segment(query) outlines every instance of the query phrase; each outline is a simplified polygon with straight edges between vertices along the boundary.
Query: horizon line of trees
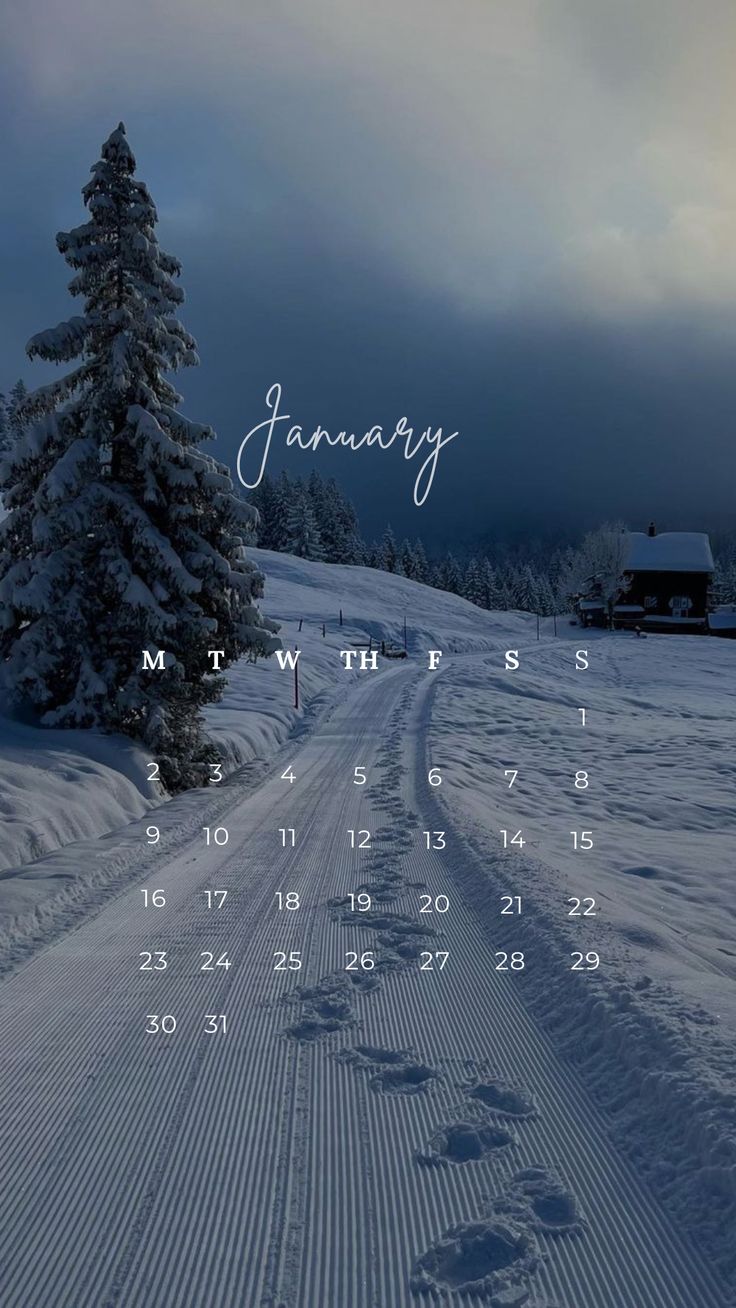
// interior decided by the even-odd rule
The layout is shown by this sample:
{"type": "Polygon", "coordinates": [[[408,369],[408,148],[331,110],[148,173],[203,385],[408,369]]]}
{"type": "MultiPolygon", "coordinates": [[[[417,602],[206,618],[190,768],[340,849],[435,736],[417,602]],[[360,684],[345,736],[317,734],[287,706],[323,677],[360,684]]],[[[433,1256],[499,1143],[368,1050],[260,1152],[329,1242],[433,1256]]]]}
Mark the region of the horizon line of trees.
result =
{"type": "MultiPolygon", "coordinates": [[[[452,552],[431,557],[422,538],[397,540],[389,523],[381,538],[365,543],[354,506],[332,477],[324,479],[314,470],[308,479],[292,477],[285,469],[276,479],[266,474],[258,487],[246,497],[257,510],[260,522],[249,531],[249,543],[311,560],[367,566],[392,573],[461,596],[482,609],[497,611],[519,610],[548,616],[570,606],[574,594],[585,590],[585,578],[593,573],[600,575],[604,560],[608,591],[616,590],[619,568],[610,562],[610,541],[626,527],[622,522],[607,524],[587,534],[578,545],[544,551],[503,545],[478,551],[463,558],[452,552]]],[[[10,452],[30,424],[25,407],[30,392],[20,378],[6,392],[0,391],[0,457],[10,452]]],[[[716,532],[713,543],[715,566],[713,589],[717,603],[736,604],[736,530],[716,532]]]]}
{"type": "Polygon", "coordinates": [[[563,567],[564,551],[555,551],[547,566],[541,559],[514,557],[513,551],[481,552],[459,559],[452,551],[432,558],[422,538],[397,540],[390,523],[380,538],[367,543],[363,538],[355,508],[332,476],[325,480],[314,470],[307,479],[293,477],[285,470],[275,479],[267,474],[247,498],[260,517],[251,542],[265,549],[292,554],[309,560],[366,566],[392,573],[458,595],[484,609],[503,611],[514,609],[548,615],[560,610],[558,583],[563,567]]]}
{"type": "MultiPolygon", "coordinates": [[[[476,551],[463,558],[451,552],[431,556],[422,538],[397,540],[389,523],[380,539],[365,542],[355,508],[333,477],[325,479],[313,470],[308,479],[291,476],[285,469],[275,478],[267,474],[248,497],[260,517],[251,542],[266,549],[293,554],[309,560],[366,566],[396,574],[461,596],[482,609],[499,611],[520,610],[547,616],[567,610],[593,577],[603,577],[607,594],[617,591],[622,568],[621,533],[627,529],[621,521],[606,524],[586,534],[576,546],[514,550],[508,544],[476,551]]],[[[736,532],[720,534],[713,589],[719,602],[736,603],[736,532]]]]}

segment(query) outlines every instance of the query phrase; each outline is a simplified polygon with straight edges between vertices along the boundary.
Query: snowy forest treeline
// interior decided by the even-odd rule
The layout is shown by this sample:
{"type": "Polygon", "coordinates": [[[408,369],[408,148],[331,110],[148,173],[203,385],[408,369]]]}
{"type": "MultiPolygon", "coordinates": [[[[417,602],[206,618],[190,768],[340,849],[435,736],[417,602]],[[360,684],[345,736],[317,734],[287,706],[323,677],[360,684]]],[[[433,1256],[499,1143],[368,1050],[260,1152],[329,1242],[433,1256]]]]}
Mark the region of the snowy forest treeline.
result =
{"type": "MultiPolygon", "coordinates": [[[[365,543],[354,506],[332,478],[326,480],[314,471],[306,481],[283,471],[277,479],[266,475],[248,498],[260,517],[253,539],[260,547],[313,560],[367,566],[403,576],[461,596],[483,609],[505,611],[513,609],[546,615],[566,611],[572,595],[587,574],[599,571],[595,548],[597,533],[591,533],[577,545],[551,549],[527,544],[523,550],[502,545],[464,557],[449,553],[433,558],[421,539],[397,541],[390,524],[380,539],[365,543]]],[[[736,602],[736,533],[723,533],[714,540],[716,555],[715,591],[720,602],[736,602]]],[[[624,529],[622,523],[601,528],[601,532],[624,529]]]]}

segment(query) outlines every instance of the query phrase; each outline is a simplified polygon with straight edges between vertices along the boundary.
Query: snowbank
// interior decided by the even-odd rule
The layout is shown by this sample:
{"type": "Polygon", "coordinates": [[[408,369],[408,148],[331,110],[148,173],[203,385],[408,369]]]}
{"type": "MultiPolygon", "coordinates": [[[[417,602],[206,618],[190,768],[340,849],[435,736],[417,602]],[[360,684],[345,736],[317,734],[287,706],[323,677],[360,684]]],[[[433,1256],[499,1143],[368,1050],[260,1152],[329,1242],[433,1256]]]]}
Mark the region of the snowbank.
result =
{"type": "MultiPolygon", "coordinates": [[[[249,552],[268,578],[263,610],[280,622],[284,648],[300,648],[300,710],[294,708],[293,673],[281,670],[274,658],[253,664],[243,661],[229,670],[229,688],[222,702],[207,709],[208,728],[223,752],[228,772],[252,760],[270,758],[292,731],[305,728],[304,718],[320,713],[348,681],[339,659],[339,650],[372,639],[402,644],[405,618],[410,654],[432,647],[459,650],[489,647],[506,635],[529,630],[528,615],[491,615],[455,596],[373,569],[306,562],[283,554],[254,550],[249,552]]],[[[16,721],[0,714],[0,868],[17,869],[62,846],[104,834],[140,817],[165,798],[158,787],[148,782],[148,755],[123,738],[82,731],[50,731],[16,721]]],[[[0,883],[0,916],[16,912],[20,901],[27,902],[28,892],[6,875],[0,883]]]]}

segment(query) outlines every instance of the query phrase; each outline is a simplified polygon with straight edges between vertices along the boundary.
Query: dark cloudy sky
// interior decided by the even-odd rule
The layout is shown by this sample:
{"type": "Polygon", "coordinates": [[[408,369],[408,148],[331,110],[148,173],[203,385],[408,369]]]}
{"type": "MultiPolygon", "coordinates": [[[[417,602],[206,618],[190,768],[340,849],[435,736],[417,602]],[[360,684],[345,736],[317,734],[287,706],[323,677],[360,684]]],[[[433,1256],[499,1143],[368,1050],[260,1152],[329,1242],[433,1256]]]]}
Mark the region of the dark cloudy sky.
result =
{"type": "MultiPolygon", "coordinates": [[[[45,375],[22,355],[27,337],[76,311],[64,288],[70,275],[53,245],[54,232],[82,220],[80,189],[105,137],[121,117],[160,214],[160,242],[183,260],[187,324],[199,340],[202,367],[181,379],[189,413],[218,427],[220,456],[231,462],[242,436],[262,415],[267,387],[279,379],[289,413],[305,425],[357,429],[399,418],[461,432],[442,454],[434,487],[423,509],[411,505],[415,469],[397,454],[328,452],[318,465],[350,488],[369,533],[391,518],[396,529],[445,543],[480,537],[571,531],[616,514],[638,527],[651,516],[672,527],[731,525],[736,521],[736,123],[733,83],[736,8],[727,0],[547,0],[147,0],[24,0],[23,6],[3,0],[0,136],[0,387],[22,374],[31,385],[45,375]]],[[[313,456],[302,454],[297,465],[308,473],[313,456]]]]}

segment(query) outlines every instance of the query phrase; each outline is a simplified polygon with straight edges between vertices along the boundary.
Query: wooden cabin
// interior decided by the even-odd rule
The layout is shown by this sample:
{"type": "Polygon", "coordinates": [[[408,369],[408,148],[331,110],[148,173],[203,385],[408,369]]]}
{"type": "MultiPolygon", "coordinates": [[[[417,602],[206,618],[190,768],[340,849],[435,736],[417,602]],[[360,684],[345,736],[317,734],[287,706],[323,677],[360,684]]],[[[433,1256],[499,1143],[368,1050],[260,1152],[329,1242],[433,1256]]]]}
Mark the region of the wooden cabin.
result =
{"type": "Polygon", "coordinates": [[[627,532],[627,544],[621,592],[613,606],[612,617],[614,627],[677,632],[706,632],[714,566],[708,534],[691,532],[665,532],[658,534],[652,522],[647,532],[627,532]]]}

